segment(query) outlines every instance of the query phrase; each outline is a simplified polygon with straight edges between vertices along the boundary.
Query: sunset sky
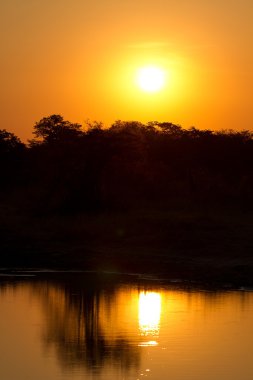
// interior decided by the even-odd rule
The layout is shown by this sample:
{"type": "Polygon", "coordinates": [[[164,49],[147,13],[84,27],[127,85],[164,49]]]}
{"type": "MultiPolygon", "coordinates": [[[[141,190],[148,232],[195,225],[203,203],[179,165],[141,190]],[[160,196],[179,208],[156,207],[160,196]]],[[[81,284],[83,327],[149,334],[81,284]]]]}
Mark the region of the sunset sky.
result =
{"type": "Polygon", "coordinates": [[[44,117],[57,113],[72,122],[84,123],[87,119],[101,121],[108,125],[117,119],[147,121],[170,121],[187,128],[193,125],[201,129],[210,128],[253,129],[253,0],[187,0],[91,0],[3,0],[0,5],[1,73],[1,128],[13,132],[23,139],[30,138],[34,123],[44,117]],[[137,85],[136,76],[139,69],[149,66],[158,67],[166,73],[166,83],[159,92],[146,92],[137,85]]]}

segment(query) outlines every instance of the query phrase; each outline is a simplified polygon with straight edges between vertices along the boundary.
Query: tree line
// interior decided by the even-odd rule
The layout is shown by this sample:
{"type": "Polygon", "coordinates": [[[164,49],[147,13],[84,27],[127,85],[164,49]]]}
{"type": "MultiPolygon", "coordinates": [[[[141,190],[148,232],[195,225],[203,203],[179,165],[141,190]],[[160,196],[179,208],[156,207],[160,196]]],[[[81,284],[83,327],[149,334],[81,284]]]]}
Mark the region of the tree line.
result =
{"type": "Polygon", "coordinates": [[[200,130],[194,127],[185,130],[179,125],[168,122],[149,122],[145,124],[137,121],[116,121],[108,128],[104,128],[102,123],[95,122],[84,125],[67,121],[60,115],[51,115],[35,123],[33,130],[34,138],[25,144],[14,134],[5,130],[0,130],[0,161],[1,165],[0,188],[1,198],[11,200],[34,212],[42,213],[61,212],[95,212],[105,210],[116,210],[148,204],[172,204],[176,202],[206,205],[237,205],[246,209],[251,207],[253,196],[253,133],[248,130],[237,131],[231,130],[200,130]]]}

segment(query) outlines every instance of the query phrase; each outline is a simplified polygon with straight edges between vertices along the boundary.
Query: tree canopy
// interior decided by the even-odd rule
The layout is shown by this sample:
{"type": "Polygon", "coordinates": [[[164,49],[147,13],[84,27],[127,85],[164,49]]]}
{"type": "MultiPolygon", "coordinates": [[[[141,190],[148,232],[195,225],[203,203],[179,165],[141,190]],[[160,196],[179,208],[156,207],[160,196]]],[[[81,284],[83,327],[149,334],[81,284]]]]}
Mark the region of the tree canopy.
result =
{"type": "Polygon", "coordinates": [[[13,151],[21,149],[25,146],[24,145],[16,135],[3,129],[1,130],[0,131],[0,152],[1,154],[15,152],[13,151]]]}
{"type": "Polygon", "coordinates": [[[94,210],[115,207],[126,207],[137,202],[165,202],[179,199],[183,202],[220,202],[225,203],[230,200],[236,203],[242,200],[249,203],[253,198],[253,137],[251,131],[211,130],[200,130],[194,127],[186,129],[174,123],[152,121],[145,124],[137,121],[116,121],[107,129],[100,122],[87,123],[83,129],[80,124],[67,121],[60,115],[54,114],[35,123],[33,133],[35,137],[26,148],[15,135],[5,130],[0,130],[0,150],[9,160],[1,160],[2,172],[2,181],[6,188],[21,192],[18,186],[25,186],[23,194],[30,190],[30,201],[46,210],[94,210]],[[22,155],[14,153],[21,149],[22,155]]]}
{"type": "Polygon", "coordinates": [[[35,139],[30,141],[32,144],[37,143],[49,143],[67,141],[81,136],[83,132],[81,131],[82,125],[77,123],[72,123],[68,121],[64,120],[62,116],[57,114],[53,114],[52,116],[46,117],[35,123],[34,128],[33,134],[35,135],[35,139]]]}

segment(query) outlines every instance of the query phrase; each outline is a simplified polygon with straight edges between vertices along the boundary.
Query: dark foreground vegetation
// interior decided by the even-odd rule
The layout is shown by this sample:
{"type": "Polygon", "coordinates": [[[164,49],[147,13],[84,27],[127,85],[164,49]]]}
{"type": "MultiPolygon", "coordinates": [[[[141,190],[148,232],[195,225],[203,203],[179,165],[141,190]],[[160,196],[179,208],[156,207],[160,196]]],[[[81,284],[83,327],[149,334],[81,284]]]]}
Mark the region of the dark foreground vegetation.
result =
{"type": "Polygon", "coordinates": [[[117,121],[107,130],[99,122],[83,126],[66,121],[59,115],[52,115],[36,123],[34,127],[34,138],[26,146],[15,135],[0,129],[0,160],[1,166],[0,189],[0,232],[1,246],[0,268],[47,268],[121,271],[126,272],[153,273],[172,278],[253,285],[253,134],[248,131],[215,131],[192,128],[186,130],[176,124],[152,122],[147,124],[117,121]]]}

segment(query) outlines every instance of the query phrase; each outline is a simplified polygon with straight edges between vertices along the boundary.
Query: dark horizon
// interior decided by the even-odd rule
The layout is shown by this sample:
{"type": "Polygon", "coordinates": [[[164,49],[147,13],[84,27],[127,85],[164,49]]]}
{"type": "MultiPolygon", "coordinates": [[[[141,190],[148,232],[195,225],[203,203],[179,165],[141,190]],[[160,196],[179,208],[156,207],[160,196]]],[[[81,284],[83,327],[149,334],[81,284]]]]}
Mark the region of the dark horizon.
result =
{"type": "Polygon", "coordinates": [[[253,270],[251,219],[253,212],[253,141],[251,131],[220,131],[200,130],[193,128],[187,130],[173,123],[143,123],[117,121],[109,129],[103,129],[100,124],[94,123],[85,131],[81,131],[81,125],[64,120],[60,115],[52,115],[34,124],[34,139],[27,148],[14,135],[1,131],[0,154],[3,165],[1,176],[1,214],[2,267],[44,268],[102,270],[164,273],[166,277],[177,276],[187,279],[194,279],[251,283],[253,270]],[[206,259],[209,263],[209,269],[206,275],[206,259]]]}

